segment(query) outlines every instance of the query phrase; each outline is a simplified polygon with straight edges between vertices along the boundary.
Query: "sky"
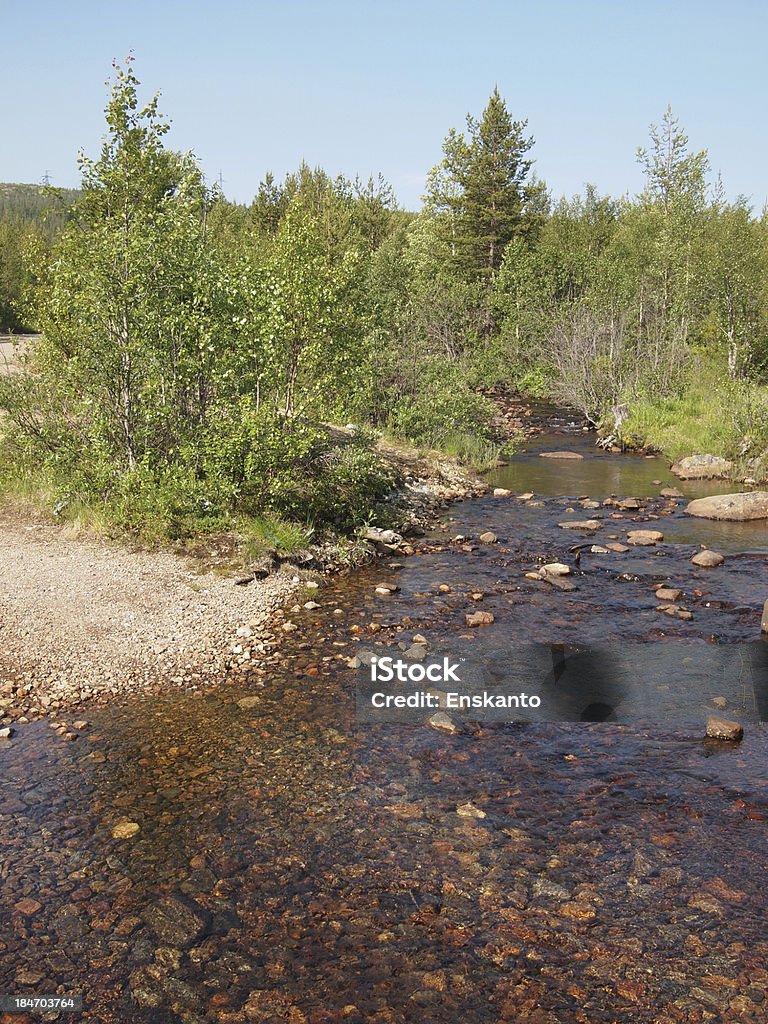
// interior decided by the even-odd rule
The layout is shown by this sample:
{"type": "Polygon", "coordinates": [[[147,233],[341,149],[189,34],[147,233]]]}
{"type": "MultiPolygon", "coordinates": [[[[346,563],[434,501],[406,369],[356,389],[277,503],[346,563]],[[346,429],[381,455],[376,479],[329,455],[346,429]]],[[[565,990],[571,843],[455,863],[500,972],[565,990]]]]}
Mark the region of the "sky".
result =
{"type": "Polygon", "coordinates": [[[527,119],[536,171],[555,196],[576,194],[588,183],[613,196],[640,191],[644,180],[635,154],[670,103],[694,150],[707,149],[714,174],[721,173],[727,196],[746,195],[758,213],[768,198],[767,74],[768,5],[762,0],[643,0],[526,0],[377,0],[270,0],[168,0],[120,2],[0,0],[0,33],[4,56],[0,88],[0,181],[41,182],[46,172],[54,186],[78,185],[77,153],[98,156],[112,61],[133,52],[143,95],[161,94],[160,110],[173,122],[167,145],[196,154],[209,180],[222,178],[225,195],[238,202],[250,202],[267,170],[280,179],[302,161],[348,177],[383,174],[406,209],[418,209],[427,172],[442,159],[442,143],[450,128],[464,129],[467,112],[479,116],[496,85],[514,119],[527,119]]]}

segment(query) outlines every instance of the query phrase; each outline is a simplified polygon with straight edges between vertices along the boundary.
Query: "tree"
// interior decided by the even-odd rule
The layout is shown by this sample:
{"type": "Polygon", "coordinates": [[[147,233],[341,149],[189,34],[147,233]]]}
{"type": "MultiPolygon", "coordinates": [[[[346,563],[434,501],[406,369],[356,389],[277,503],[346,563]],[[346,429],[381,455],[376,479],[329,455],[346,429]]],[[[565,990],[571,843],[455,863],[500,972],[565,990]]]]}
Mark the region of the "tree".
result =
{"type": "Polygon", "coordinates": [[[226,344],[215,326],[215,275],[205,242],[207,195],[199,169],[193,160],[163,149],[162,140],[169,127],[157,113],[158,96],[140,108],[137,81],[130,57],[123,68],[115,64],[116,76],[106,111],[107,133],[97,161],[81,154],[82,192],[74,215],[53,258],[40,275],[37,320],[45,336],[37,354],[38,365],[65,402],[73,455],[83,451],[82,466],[92,455],[130,472],[140,464],[156,465],[173,458],[183,443],[193,443],[204,423],[226,344]]]}
{"type": "Polygon", "coordinates": [[[500,267],[505,247],[514,237],[525,232],[528,207],[541,198],[542,186],[536,183],[526,183],[533,164],[525,155],[533,145],[534,139],[524,136],[528,121],[513,121],[498,90],[494,89],[480,121],[467,114],[467,136],[452,129],[444,142],[442,163],[432,171],[428,184],[427,202],[432,211],[439,216],[457,264],[472,276],[489,277],[500,267]]]}

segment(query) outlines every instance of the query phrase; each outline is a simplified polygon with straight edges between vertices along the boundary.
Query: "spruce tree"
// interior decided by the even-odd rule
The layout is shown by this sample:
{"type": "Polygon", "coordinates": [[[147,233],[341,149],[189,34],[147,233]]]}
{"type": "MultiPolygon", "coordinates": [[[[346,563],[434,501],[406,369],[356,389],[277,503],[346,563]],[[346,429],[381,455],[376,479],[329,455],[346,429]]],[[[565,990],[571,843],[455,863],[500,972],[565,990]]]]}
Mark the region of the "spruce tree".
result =
{"type": "Polygon", "coordinates": [[[513,238],[525,233],[527,225],[526,209],[529,202],[541,189],[536,182],[527,182],[533,162],[525,157],[535,141],[525,135],[527,121],[513,121],[496,87],[479,121],[467,114],[467,135],[451,130],[443,145],[444,159],[429,177],[427,201],[434,212],[444,214],[444,229],[459,269],[474,277],[489,277],[500,267],[505,247],[513,238]]]}

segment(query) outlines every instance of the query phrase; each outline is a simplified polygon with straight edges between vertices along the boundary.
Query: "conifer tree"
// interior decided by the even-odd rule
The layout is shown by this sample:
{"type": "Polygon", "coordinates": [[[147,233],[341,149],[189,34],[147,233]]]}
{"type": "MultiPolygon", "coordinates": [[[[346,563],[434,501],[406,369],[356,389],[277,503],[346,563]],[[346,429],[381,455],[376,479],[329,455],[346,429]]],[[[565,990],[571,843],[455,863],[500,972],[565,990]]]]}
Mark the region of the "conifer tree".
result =
{"type": "Polygon", "coordinates": [[[467,135],[451,130],[443,145],[444,160],[429,176],[427,201],[433,212],[444,215],[444,229],[459,268],[472,276],[489,277],[500,267],[505,247],[514,237],[525,233],[527,225],[527,205],[541,190],[541,186],[528,181],[533,162],[525,157],[535,141],[525,135],[527,121],[513,121],[496,87],[480,119],[467,115],[467,135]]]}

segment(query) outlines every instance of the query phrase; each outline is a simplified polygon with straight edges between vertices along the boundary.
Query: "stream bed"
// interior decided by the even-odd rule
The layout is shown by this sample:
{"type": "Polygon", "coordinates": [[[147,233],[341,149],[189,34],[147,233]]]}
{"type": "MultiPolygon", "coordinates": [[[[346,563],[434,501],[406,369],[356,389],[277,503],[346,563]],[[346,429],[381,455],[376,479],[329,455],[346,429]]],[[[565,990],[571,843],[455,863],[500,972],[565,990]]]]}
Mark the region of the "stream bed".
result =
{"type": "MultiPolygon", "coordinates": [[[[719,694],[717,673],[686,714],[642,725],[618,722],[463,723],[455,736],[418,724],[361,724],[355,715],[355,673],[348,663],[365,644],[399,652],[417,636],[482,659],[512,656],[525,644],[655,644],[684,655],[759,644],[761,607],[768,593],[768,532],[765,523],[724,524],[684,516],[685,501],[659,498],[660,486],[679,486],[687,498],[722,491],[721,483],[678,484],[660,459],[601,453],[567,416],[546,411],[548,429],[493,474],[491,485],[511,489],[511,497],[486,496],[453,505],[411,558],[389,560],[322,585],[315,609],[289,614],[296,627],[281,647],[281,665],[269,674],[195,694],[174,691],[76,711],[89,726],[71,743],[40,721],[23,725],[0,752],[0,995],[81,994],[83,1013],[14,1015],[7,1021],[80,1019],[99,1024],[272,1024],[415,1024],[419,1022],[577,1024],[768,1020],[768,855],[768,732],[748,705],[723,712],[746,723],[741,744],[705,740],[706,700],[719,694]],[[565,592],[524,575],[546,561],[573,562],[580,543],[575,591],[565,592]],[[595,555],[589,546],[643,527],[664,530],[663,544],[595,555]],[[652,584],[681,588],[687,621],[659,612],[652,584]],[[698,569],[689,560],[702,543],[726,555],[717,569],[698,569]],[[595,537],[557,523],[599,516],[595,537]],[[469,630],[465,616],[480,607],[494,616],[493,624],[469,630]],[[611,496],[644,498],[638,511],[602,505],[611,496]],[[545,459],[540,451],[575,451],[582,459],[545,459]],[[400,589],[382,598],[374,589],[388,580],[400,589]],[[476,542],[489,529],[499,543],[476,542]]],[[[670,693],[681,690],[672,656],[667,669],[670,693]]]]}

